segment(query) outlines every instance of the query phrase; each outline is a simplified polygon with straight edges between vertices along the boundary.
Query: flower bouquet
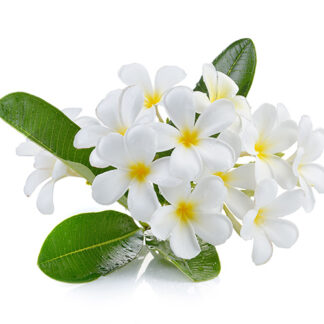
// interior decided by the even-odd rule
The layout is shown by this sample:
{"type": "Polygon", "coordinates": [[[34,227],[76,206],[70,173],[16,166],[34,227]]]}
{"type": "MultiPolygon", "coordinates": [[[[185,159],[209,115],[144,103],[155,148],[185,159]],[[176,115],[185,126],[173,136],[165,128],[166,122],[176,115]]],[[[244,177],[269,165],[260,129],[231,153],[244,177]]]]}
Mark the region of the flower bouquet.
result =
{"type": "Polygon", "coordinates": [[[313,189],[324,193],[324,168],[314,162],[322,153],[324,146],[324,129],[314,129],[309,117],[303,115],[298,125],[291,119],[287,110],[283,105],[264,104],[253,112],[246,98],[253,80],[256,64],[255,47],[250,39],[241,39],[228,46],[212,63],[203,65],[201,78],[194,89],[180,85],[186,75],[182,69],[174,66],[164,66],[158,70],[153,84],[146,69],[140,64],[125,65],[119,71],[119,77],[127,87],[109,92],[96,108],[97,118],[81,116],[81,109],[71,108],[59,110],[38,97],[24,93],[12,93],[0,99],[0,117],[27,137],[27,141],[18,146],[17,154],[21,156],[33,156],[35,169],[28,177],[24,190],[29,197],[39,185],[44,183],[37,198],[37,209],[45,215],[54,212],[53,195],[55,183],[68,176],[83,177],[92,188],[93,200],[106,206],[118,202],[129,211],[124,213],[111,210],[80,214],[67,219],[55,227],[43,244],[38,259],[39,268],[51,278],[65,282],[78,283],[91,281],[108,274],[137,258],[140,253],[152,253],[154,257],[167,259],[194,282],[215,278],[220,273],[220,261],[215,247],[230,238],[233,228],[243,240],[253,240],[252,259],[256,265],[264,264],[272,257],[273,245],[282,248],[290,248],[298,239],[298,230],[293,223],[283,218],[303,207],[306,212],[311,212],[315,202],[313,189]]]}

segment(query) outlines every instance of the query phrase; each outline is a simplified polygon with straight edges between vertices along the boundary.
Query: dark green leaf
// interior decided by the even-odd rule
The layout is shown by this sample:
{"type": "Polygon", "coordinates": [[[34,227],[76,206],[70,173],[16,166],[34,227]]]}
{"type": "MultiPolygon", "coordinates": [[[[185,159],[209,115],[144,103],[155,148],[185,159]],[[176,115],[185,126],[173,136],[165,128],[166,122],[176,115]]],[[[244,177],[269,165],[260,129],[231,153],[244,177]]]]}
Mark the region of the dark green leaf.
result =
{"type": "Polygon", "coordinates": [[[168,241],[160,241],[151,235],[146,236],[146,244],[153,253],[158,254],[167,260],[172,263],[183,273],[190,279],[195,282],[210,280],[218,276],[220,272],[221,268],[220,261],[215,247],[199,239],[199,243],[201,248],[201,253],[196,257],[192,259],[188,260],[182,259],[174,255],[171,249],[168,241]]]}
{"type": "MultiPolygon", "coordinates": [[[[221,71],[231,77],[239,87],[238,95],[247,96],[253,80],[257,61],[256,57],[256,53],[254,45],[251,39],[245,38],[246,39],[241,39],[233,43],[224,50],[212,63],[216,67],[217,71],[221,71]]],[[[194,90],[203,92],[207,94],[207,89],[202,77],[197,84],[194,90]]]]}
{"type": "Polygon", "coordinates": [[[154,184],[154,190],[161,205],[163,205],[167,204],[167,201],[166,200],[160,192],[158,185],[154,184]]]}
{"type": "Polygon", "coordinates": [[[73,143],[75,135],[80,128],[58,109],[41,99],[32,95],[25,93],[12,93],[0,99],[0,117],[9,124],[46,150],[50,152],[60,159],[71,168],[80,175],[84,177],[91,183],[96,175],[106,170],[93,168],[89,162],[89,156],[92,149],[86,149],[78,150],[74,148],[73,143]]]}
{"type": "Polygon", "coordinates": [[[54,279],[65,282],[76,283],[86,282],[94,280],[101,276],[106,275],[135,259],[143,246],[143,236],[142,231],[135,223],[132,218],[124,214],[114,211],[105,211],[97,213],[87,213],[74,216],[60,223],[47,237],[42,247],[38,260],[38,264],[40,268],[45,274],[54,279]]]}

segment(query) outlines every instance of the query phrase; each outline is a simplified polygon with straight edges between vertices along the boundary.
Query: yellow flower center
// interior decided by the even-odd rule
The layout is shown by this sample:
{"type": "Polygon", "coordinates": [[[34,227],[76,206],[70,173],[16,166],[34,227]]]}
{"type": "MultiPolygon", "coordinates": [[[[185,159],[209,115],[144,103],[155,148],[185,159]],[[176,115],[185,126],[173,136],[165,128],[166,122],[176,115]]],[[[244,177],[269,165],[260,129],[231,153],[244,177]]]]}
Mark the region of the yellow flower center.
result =
{"type": "Polygon", "coordinates": [[[194,219],[195,217],[195,207],[193,203],[191,202],[182,201],[178,203],[178,204],[175,212],[177,217],[181,220],[180,221],[184,223],[194,219]]]}
{"type": "Polygon", "coordinates": [[[257,152],[257,156],[261,159],[265,159],[268,156],[267,151],[269,148],[269,143],[268,143],[264,140],[259,139],[255,144],[255,151],[257,152]]]}
{"type": "Polygon", "coordinates": [[[147,93],[145,96],[144,106],[148,109],[160,102],[163,95],[157,92],[152,93],[154,94],[147,93]]]}
{"type": "Polygon", "coordinates": [[[137,163],[131,164],[129,167],[129,176],[131,179],[135,179],[139,182],[144,182],[149,174],[151,170],[150,171],[150,167],[141,162],[139,162],[137,163]]]}
{"type": "Polygon", "coordinates": [[[265,210],[263,209],[259,209],[259,210],[254,220],[254,223],[258,226],[263,224],[264,223],[266,218],[265,217],[265,210]]]}
{"type": "Polygon", "coordinates": [[[194,146],[198,145],[199,141],[199,135],[198,131],[194,129],[192,130],[188,129],[184,129],[178,139],[178,142],[188,148],[192,146],[192,145],[194,146]]]}
{"type": "Polygon", "coordinates": [[[127,130],[127,127],[122,127],[118,129],[117,132],[118,133],[122,135],[123,136],[124,136],[127,130]]]}
{"type": "Polygon", "coordinates": [[[211,103],[212,103],[217,100],[221,99],[226,98],[228,97],[226,92],[224,90],[223,92],[219,90],[217,90],[215,89],[210,95],[209,93],[210,97],[210,99],[209,97],[211,103]]]}
{"type": "Polygon", "coordinates": [[[230,181],[232,177],[230,173],[222,172],[218,172],[214,173],[214,175],[220,177],[223,181],[225,186],[228,186],[228,182],[230,181]]]}

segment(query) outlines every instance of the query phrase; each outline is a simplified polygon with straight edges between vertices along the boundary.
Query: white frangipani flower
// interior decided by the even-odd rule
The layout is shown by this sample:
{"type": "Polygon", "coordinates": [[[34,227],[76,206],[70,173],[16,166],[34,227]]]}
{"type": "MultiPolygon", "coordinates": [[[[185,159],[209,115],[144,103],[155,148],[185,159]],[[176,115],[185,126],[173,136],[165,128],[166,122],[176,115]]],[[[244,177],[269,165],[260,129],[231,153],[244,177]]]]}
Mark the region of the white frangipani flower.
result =
{"type": "Polygon", "coordinates": [[[278,187],[275,181],[271,179],[266,179],[259,183],[255,191],[254,204],[254,208],[247,212],[243,219],[243,223],[240,234],[243,239],[248,240],[253,239],[253,247],[252,258],[255,264],[259,265],[265,263],[271,258],[273,251],[272,242],[277,246],[281,248],[289,248],[295,243],[298,237],[298,230],[296,226],[289,221],[281,219],[281,217],[288,215],[298,210],[301,206],[304,194],[302,190],[295,190],[287,191],[280,195],[276,199],[278,187]]]}
{"type": "Polygon", "coordinates": [[[205,168],[203,175],[203,177],[207,175],[213,175],[221,178],[226,188],[226,194],[225,203],[230,210],[234,213],[234,215],[242,219],[246,212],[251,209],[253,205],[251,199],[239,189],[255,190],[255,167],[254,163],[250,163],[234,168],[236,162],[240,156],[241,152],[241,142],[239,136],[231,131],[227,130],[219,135],[219,139],[228,144],[234,149],[235,157],[232,164],[227,170],[221,171],[214,169],[205,168]]]}
{"type": "Polygon", "coordinates": [[[239,88],[236,84],[230,77],[225,74],[221,72],[216,70],[215,66],[212,63],[208,64],[203,64],[203,79],[208,91],[208,97],[205,93],[198,91],[194,91],[194,96],[196,105],[196,109],[198,113],[204,112],[210,104],[220,99],[227,99],[232,101],[234,105],[236,113],[239,119],[239,122],[242,122],[242,118],[250,120],[251,116],[250,107],[247,100],[244,96],[237,95],[239,88]]]}
{"type": "Polygon", "coordinates": [[[293,173],[292,169],[289,163],[275,154],[284,152],[295,143],[297,139],[297,126],[295,122],[291,120],[286,120],[282,121],[277,110],[274,106],[268,104],[264,104],[253,114],[252,121],[249,125],[247,125],[242,134],[242,141],[244,148],[248,153],[256,158],[255,167],[255,174],[256,182],[258,183],[264,179],[273,178],[278,182],[280,186],[286,189],[291,189],[296,185],[297,179],[293,173]]]}
{"type": "Polygon", "coordinates": [[[234,154],[233,149],[227,144],[222,141],[211,136],[221,132],[231,125],[235,118],[235,114],[233,105],[230,101],[225,99],[219,100],[210,105],[199,117],[195,123],[195,110],[192,90],[186,87],[179,86],[169,91],[164,100],[164,104],[167,112],[176,128],[168,124],[156,123],[152,125],[158,135],[158,151],[163,151],[175,148],[170,157],[170,173],[174,176],[187,180],[194,180],[202,171],[203,163],[211,169],[216,169],[222,171],[226,170],[233,164],[234,154]]]}
{"type": "MultiPolygon", "coordinates": [[[[71,169],[52,154],[38,146],[38,145],[28,140],[18,146],[16,152],[20,156],[35,156],[35,161],[34,166],[36,170],[31,173],[27,179],[24,189],[25,196],[30,196],[40,184],[49,179],[42,188],[39,193],[37,201],[37,207],[40,212],[44,214],[52,214],[54,211],[53,195],[54,191],[54,186],[57,181],[68,176],[80,176],[71,169]]],[[[62,111],[72,120],[81,127],[87,125],[92,125],[96,122],[95,119],[86,116],[78,117],[81,111],[79,108],[67,108],[62,111]]]]}
{"type": "Polygon", "coordinates": [[[156,152],[156,148],[157,142],[155,132],[149,127],[142,125],[138,125],[127,130],[125,137],[117,133],[112,133],[102,138],[97,147],[98,156],[116,169],[98,175],[94,180],[92,186],[93,197],[98,203],[105,204],[112,204],[123,196],[128,188],[128,207],[132,216],[136,219],[142,221],[149,221],[152,215],[159,205],[153,186],[153,183],[165,186],[171,186],[178,185],[181,181],[174,177],[171,177],[168,172],[169,161],[169,157],[161,158],[153,162],[156,152]]]}
{"type": "Polygon", "coordinates": [[[324,146],[324,130],[320,129],[312,130],[312,122],[308,116],[303,116],[300,121],[299,125],[298,142],[298,146],[297,151],[294,156],[293,167],[294,174],[298,177],[299,183],[305,194],[305,198],[303,202],[303,206],[306,212],[310,212],[313,208],[315,203],[315,199],[313,191],[313,187],[320,193],[324,193],[324,168],[321,166],[313,162],[319,158],[323,152],[324,146]]]}
{"type": "Polygon", "coordinates": [[[216,245],[224,243],[230,236],[232,232],[232,224],[227,217],[220,213],[221,211],[226,192],[222,183],[218,178],[210,176],[203,179],[196,185],[195,189],[191,193],[191,187],[189,182],[185,182],[179,186],[175,187],[160,187],[162,194],[171,205],[160,207],[154,213],[150,223],[153,235],[162,240],[170,239],[170,245],[172,250],[176,256],[187,259],[193,258],[200,253],[200,248],[196,236],[197,235],[206,242],[216,245]]]}
{"type": "Polygon", "coordinates": [[[148,111],[143,112],[144,97],[143,92],[138,86],[132,86],[122,90],[115,90],[107,94],[107,96],[98,104],[96,111],[97,116],[100,121],[95,124],[83,127],[81,129],[76,135],[74,141],[74,146],[79,149],[95,147],[90,156],[90,162],[93,167],[104,168],[108,166],[107,163],[99,158],[96,147],[101,139],[108,134],[113,133],[124,135],[129,128],[136,125],[154,122],[155,114],[154,112],[148,111]]]}
{"type": "Polygon", "coordinates": [[[159,104],[162,100],[165,93],[175,85],[182,81],[186,77],[186,73],[180,68],[175,66],[164,66],[159,69],[156,74],[155,78],[154,87],[152,84],[150,77],[146,69],[143,65],[136,63],[132,63],[134,64],[123,65],[119,71],[119,76],[122,81],[128,86],[135,85],[139,86],[144,92],[145,99],[144,104],[145,108],[149,109],[159,104]]]}

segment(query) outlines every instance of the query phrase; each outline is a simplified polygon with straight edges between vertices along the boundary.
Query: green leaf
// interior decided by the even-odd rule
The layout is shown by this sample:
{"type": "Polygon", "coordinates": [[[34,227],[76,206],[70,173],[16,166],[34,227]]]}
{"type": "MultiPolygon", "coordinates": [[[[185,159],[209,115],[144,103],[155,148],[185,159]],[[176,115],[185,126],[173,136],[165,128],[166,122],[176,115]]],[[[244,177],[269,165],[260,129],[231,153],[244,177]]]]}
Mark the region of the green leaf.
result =
{"type": "Polygon", "coordinates": [[[142,231],[135,223],[132,218],[124,214],[114,211],[104,211],[97,213],[87,213],[74,216],[60,223],[47,237],[41,249],[38,260],[38,265],[45,274],[54,279],[61,281],[73,283],[89,282],[107,274],[125,265],[136,258],[143,246],[143,236],[142,231]]]}
{"type": "Polygon", "coordinates": [[[210,280],[218,276],[220,272],[221,268],[220,261],[215,247],[199,239],[199,243],[201,248],[201,253],[196,257],[192,259],[188,260],[180,258],[175,256],[171,249],[168,241],[159,241],[153,236],[149,234],[146,238],[146,244],[153,253],[161,256],[173,264],[183,273],[190,279],[195,282],[205,281],[210,280]]]}
{"type": "Polygon", "coordinates": [[[85,178],[91,183],[96,175],[108,169],[97,169],[92,167],[89,162],[89,155],[93,149],[87,149],[77,150],[73,145],[74,137],[80,128],[74,123],[61,111],[45,101],[32,95],[25,93],[12,93],[0,99],[0,117],[5,121],[34,142],[53,154],[77,173],[85,178]]]}
{"type": "MultiPolygon", "coordinates": [[[[254,45],[251,39],[245,38],[246,39],[241,39],[233,43],[229,46],[212,62],[215,67],[217,71],[220,71],[226,74],[233,79],[238,86],[239,90],[238,94],[246,97],[252,84],[254,76],[257,61],[256,57],[256,53],[254,45]]],[[[208,94],[207,89],[202,77],[201,77],[194,90],[203,92],[208,94]]]]}

